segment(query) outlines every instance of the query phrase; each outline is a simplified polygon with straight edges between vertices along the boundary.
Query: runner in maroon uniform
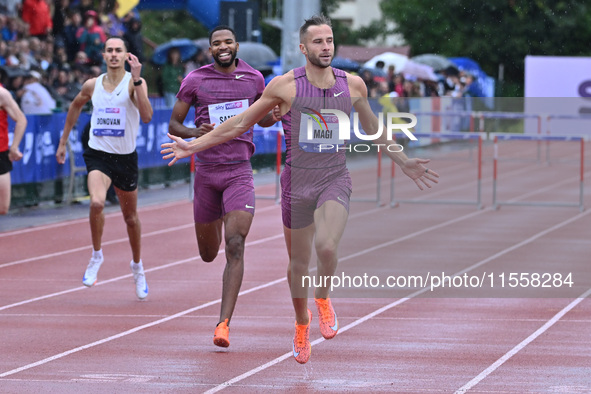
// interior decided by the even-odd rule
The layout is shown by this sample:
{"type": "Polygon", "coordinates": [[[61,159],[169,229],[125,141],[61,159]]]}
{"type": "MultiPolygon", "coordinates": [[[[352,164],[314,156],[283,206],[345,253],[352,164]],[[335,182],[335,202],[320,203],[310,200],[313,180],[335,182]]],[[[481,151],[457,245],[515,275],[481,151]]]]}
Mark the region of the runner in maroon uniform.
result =
{"type": "MultiPolygon", "coordinates": [[[[342,151],[331,153],[320,153],[317,147],[331,138],[328,134],[310,142],[301,134],[302,113],[324,109],[339,109],[343,102],[348,102],[347,114],[354,107],[358,114],[360,123],[367,134],[375,134],[379,129],[379,122],[369,105],[366,86],[360,77],[344,73],[330,67],[334,52],[333,34],[329,19],[323,16],[315,16],[306,21],[300,30],[300,49],[307,59],[305,69],[296,69],[272,80],[259,100],[248,110],[230,120],[206,135],[189,143],[171,135],[174,142],[162,144],[164,159],[172,158],[170,166],[179,159],[227,141],[243,133],[270,110],[279,105],[281,114],[291,113],[287,116],[286,141],[290,143],[286,161],[287,174],[282,176],[282,188],[284,228],[285,239],[290,259],[288,275],[296,317],[296,330],[293,343],[293,353],[297,362],[306,363],[310,356],[309,327],[312,314],[307,307],[307,289],[302,287],[301,277],[308,274],[308,267],[313,245],[318,257],[318,275],[333,275],[337,265],[337,249],[347,221],[350,182],[342,151]],[[347,98],[340,100],[347,93],[347,98]]],[[[402,151],[383,149],[386,153],[420,189],[437,182],[438,174],[423,166],[430,160],[420,159],[409,159],[402,151]]],[[[338,329],[338,323],[326,288],[316,288],[315,295],[322,335],[328,339],[334,337],[338,329]]],[[[389,146],[394,143],[383,134],[374,142],[389,146]]],[[[330,130],[334,131],[334,122],[328,122],[330,130]]]]}
{"type": "MultiPolygon", "coordinates": [[[[214,344],[223,347],[229,347],[229,325],[241,285],[244,268],[244,244],[253,219],[255,207],[254,182],[250,159],[255,149],[251,127],[246,132],[229,141],[201,152],[195,155],[196,166],[194,188],[194,211],[195,229],[200,255],[205,262],[212,262],[217,255],[222,239],[222,223],[224,227],[226,263],[223,279],[222,301],[219,321],[214,333],[214,344]]],[[[243,112],[261,96],[265,85],[261,73],[236,57],[239,52],[239,45],[236,41],[235,32],[227,26],[217,26],[210,34],[210,49],[214,62],[189,73],[181,85],[169,124],[170,134],[183,138],[198,137],[212,130],[214,127],[243,112]],[[186,128],[183,123],[191,106],[195,107],[195,128],[186,128]]],[[[265,128],[272,125],[279,120],[269,113],[258,123],[265,128]]]]}

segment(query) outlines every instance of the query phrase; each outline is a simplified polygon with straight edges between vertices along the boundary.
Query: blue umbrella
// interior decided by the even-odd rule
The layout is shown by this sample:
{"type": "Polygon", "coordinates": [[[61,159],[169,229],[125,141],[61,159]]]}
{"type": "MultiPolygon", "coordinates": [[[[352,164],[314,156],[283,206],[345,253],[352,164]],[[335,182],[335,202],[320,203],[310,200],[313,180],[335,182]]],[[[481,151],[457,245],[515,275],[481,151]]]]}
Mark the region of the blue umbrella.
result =
{"type": "Polygon", "coordinates": [[[154,64],[159,65],[164,65],[167,61],[167,57],[169,50],[175,48],[179,50],[181,57],[182,63],[187,61],[198,52],[199,48],[193,41],[186,38],[181,38],[179,39],[173,39],[167,42],[156,47],[152,56],[151,60],[154,64]]]}
{"type": "Polygon", "coordinates": [[[347,71],[358,71],[361,66],[360,64],[348,58],[346,58],[337,56],[333,58],[331,65],[333,67],[347,71]]]}

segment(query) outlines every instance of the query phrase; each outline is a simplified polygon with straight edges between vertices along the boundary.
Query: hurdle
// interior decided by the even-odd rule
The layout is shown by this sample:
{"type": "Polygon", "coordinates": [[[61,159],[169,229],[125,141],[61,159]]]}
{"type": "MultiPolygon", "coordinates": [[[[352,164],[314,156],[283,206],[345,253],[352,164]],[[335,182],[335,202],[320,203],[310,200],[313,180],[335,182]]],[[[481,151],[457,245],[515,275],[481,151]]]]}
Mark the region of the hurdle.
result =
{"type": "MultiPolygon", "coordinates": [[[[547,126],[546,131],[547,135],[553,135],[552,130],[552,125],[553,121],[559,120],[580,121],[591,121],[591,115],[587,114],[575,115],[567,115],[565,114],[561,115],[557,114],[547,115],[547,126]]],[[[550,164],[551,151],[549,141],[546,144],[546,162],[550,164]]],[[[576,134],[588,135],[588,128],[584,129],[573,132],[576,134]]],[[[570,130],[572,130],[573,125],[569,125],[566,127],[570,130]]],[[[591,124],[587,123],[589,127],[591,124]]]]}
{"type": "MultiPolygon", "coordinates": [[[[529,114],[509,112],[480,111],[480,112],[475,113],[479,120],[479,124],[478,131],[485,133],[485,119],[512,119],[516,120],[537,119],[537,135],[542,135],[542,115],[536,114],[529,114]]],[[[536,160],[541,163],[541,140],[538,140],[537,151],[537,155],[536,160]]],[[[490,133],[490,140],[495,133],[490,133]]]]}
{"type": "Polygon", "coordinates": [[[488,137],[493,139],[494,148],[493,159],[493,194],[492,201],[493,207],[496,211],[502,205],[538,206],[559,207],[578,207],[581,212],[584,211],[584,142],[587,137],[583,136],[567,136],[531,135],[503,133],[493,133],[488,137]],[[498,145],[498,140],[503,140],[508,141],[512,140],[517,141],[547,141],[547,143],[554,141],[580,141],[580,152],[579,193],[579,199],[578,203],[572,203],[556,201],[550,201],[546,202],[542,201],[499,201],[497,197],[497,190],[499,150],[498,145]]]}
{"type": "Polygon", "coordinates": [[[282,164],[282,146],[283,130],[280,126],[276,131],[276,158],[275,181],[275,195],[256,195],[255,193],[255,198],[260,199],[270,199],[274,200],[275,204],[279,204],[280,200],[280,179],[282,164]]]}
{"type": "Polygon", "coordinates": [[[479,210],[483,208],[481,187],[482,179],[482,145],[483,141],[486,137],[486,133],[472,132],[447,132],[443,133],[440,132],[436,133],[412,133],[417,137],[431,138],[435,135],[440,138],[446,138],[460,140],[466,140],[471,141],[476,140],[478,144],[477,165],[477,172],[476,170],[477,181],[476,200],[435,199],[429,200],[407,199],[395,199],[395,176],[396,172],[394,162],[391,166],[390,193],[390,207],[395,207],[402,203],[438,204],[453,204],[476,205],[479,210]]]}
{"type": "Polygon", "coordinates": [[[381,192],[382,188],[381,184],[382,170],[382,152],[380,148],[377,153],[377,160],[376,183],[376,198],[351,198],[350,201],[357,202],[370,202],[375,203],[379,207],[383,205],[381,201],[381,192]]]}
{"type": "Polygon", "coordinates": [[[76,166],[75,154],[73,150],[69,138],[66,145],[69,158],[69,164],[70,174],[69,178],[68,189],[65,200],[65,204],[71,204],[74,200],[74,193],[76,178],[76,174],[86,174],[87,171],[86,166],[76,166]]]}

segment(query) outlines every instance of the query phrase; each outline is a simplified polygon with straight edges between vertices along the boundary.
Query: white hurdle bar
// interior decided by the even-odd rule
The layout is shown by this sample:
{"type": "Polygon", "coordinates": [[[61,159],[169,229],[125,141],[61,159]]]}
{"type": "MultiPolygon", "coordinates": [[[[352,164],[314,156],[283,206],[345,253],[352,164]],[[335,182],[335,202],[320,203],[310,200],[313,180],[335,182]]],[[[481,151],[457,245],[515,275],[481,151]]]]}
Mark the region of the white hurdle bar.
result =
{"type": "Polygon", "coordinates": [[[586,136],[570,136],[564,135],[560,136],[516,134],[504,133],[493,133],[488,137],[493,139],[494,146],[493,167],[493,207],[496,211],[501,205],[542,206],[559,207],[578,207],[581,212],[584,211],[584,143],[586,136]],[[579,203],[555,202],[549,202],[533,201],[529,202],[519,201],[497,201],[497,194],[498,155],[498,140],[543,141],[551,142],[552,141],[580,141],[580,168],[579,203]]]}
{"type": "MultiPolygon", "coordinates": [[[[437,132],[435,133],[412,133],[418,138],[433,138],[433,137],[454,139],[461,140],[472,140],[476,139],[478,143],[477,166],[477,193],[476,200],[449,200],[435,199],[429,200],[407,199],[395,199],[395,188],[394,184],[395,178],[395,166],[392,162],[391,172],[390,191],[390,207],[396,207],[400,203],[442,204],[459,204],[476,205],[478,209],[483,209],[481,192],[482,174],[482,142],[486,137],[486,133],[466,132],[437,132]]],[[[397,134],[397,136],[404,136],[401,134],[397,134]]]]}

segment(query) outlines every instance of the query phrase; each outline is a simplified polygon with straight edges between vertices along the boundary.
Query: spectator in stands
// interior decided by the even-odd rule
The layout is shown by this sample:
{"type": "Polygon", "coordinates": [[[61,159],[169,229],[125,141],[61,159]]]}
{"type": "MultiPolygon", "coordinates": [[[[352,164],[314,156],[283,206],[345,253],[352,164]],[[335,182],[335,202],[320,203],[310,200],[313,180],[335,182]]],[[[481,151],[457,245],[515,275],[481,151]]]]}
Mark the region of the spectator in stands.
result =
{"type": "Polygon", "coordinates": [[[188,75],[192,71],[206,65],[211,63],[213,61],[208,55],[207,51],[203,50],[199,50],[190,60],[185,63],[185,67],[184,76],[188,75]]]}
{"type": "Polygon", "coordinates": [[[81,15],[85,15],[88,11],[95,11],[93,3],[93,0],[80,0],[78,5],[77,8],[81,15]]]}
{"type": "Polygon", "coordinates": [[[75,65],[88,66],[90,63],[90,61],[87,54],[83,51],[79,51],[76,55],[74,62],[75,65]]]}
{"type": "Polygon", "coordinates": [[[44,39],[52,32],[53,24],[49,7],[47,0],[24,0],[22,8],[22,20],[29,24],[29,34],[32,36],[39,37],[40,39],[44,39]]]}
{"type": "Polygon", "coordinates": [[[7,57],[8,47],[5,41],[4,41],[0,39],[0,66],[6,65],[7,61],[7,57]]]}
{"type": "Polygon", "coordinates": [[[80,44],[80,49],[86,53],[90,64],[102,64],[103,59],[101,51],[106,40],[106,35],[102,28],[98,23],[98,16],[95,11],[89,10],[85,14],[84,26],[77,31],[76,36],[80,44]]]}
{"type": "Polygon", "coordinates": [[[0,0],[0,13],[7,16],[9,18],[16,18],[18,15],[21,4],[21,0],[0,0]]]}
{"type": "Polygon", "coordinates": [[[67,17],[65,22],[64,33],[65,46],[69,62],[73,62],[77,53],[80,48],[80,44],[76,35],[77,31],[82,28],[82,15],[77,10],[70,9],[67,14],[67,17]]]}
{"type": "Polygon", "coordinates": [[[69,7],[69,0],[55,0],[54,10],[52,19],[53,27],[53,36],[57,44],[65,45],[65,29],[67,17],[67,11],[69,7]]]}
{"type": "Polygon", "coordinates": [[[129,52],[137,56],[140,62],[144,62],[143,47],[143,39],[141,31],[142,25],[140,20],[134,17],[133,17],[126,23],[126,31],[123,37],[128,42],[129,48],[129,52]]]}
{"type": "Polygon", "coordinates": [[[167,52],[167,62],[163,65],[161,70],[162,76],[163,92],[166,105],[169,109],[173,107],[176,101],[176,95],[180,88],[184,73],[184,68],[181,62],[181,57],[180,52],[176,47],[167,52]]]}
{"type": "Polygon", "coordinates": [[[25,114],[50,114],[56,107],[56,102],[48,91],[41,83],[42,76],[39,72],[34,70],[29,72],[25,78],[23,89],[23,94],[21,98],[21,108],[25,114]]]}
{"type": "Polygon", "coordinates": [[[58,72],[58,77],[53,83],[53,87],[55,92],[58,96],[61,105],[59,106],[62,108],[67,108],[79,92],[80,90],[77,85],[73,81],[73,75],[69,73],[67,69],[60,69],[58,72]]]}
{"type": "Polygon", "coordinates": [[[18,27],[19,23],[17,18],[7,18],[5,24],[2,28],[1,33],[2,31],[2,40],[7,41],[16,41],[18,38],[18,27]]]}
{"type": "Polygon", "coordinates": [[[103,15],[102,19],[103,25],[105,31],[108,36],[117,36],[121,37],[124,36],[126,29],[122,20],[117,16],[116,12],[119,6],[118,2],[115,2],[113,9],[107,15],[103,15]]]}
{"type": "Polygon", "coordinates": [[[39,68],[39,65],[35,59],[32,53],[30,48],[28,39],[22,37],[17,43],[17,48],[18,52],[17,54],[19,61],[19,67],[25,70],[28,70],[32,68],[39,68]]]}
{"type": "Polygon", "coordinates": [[[17,41],[8,41],[7,44],[6,61],[6,65],[11,66],[19,66],[20,62],[19,56],[19,49],[17,41]]]}

